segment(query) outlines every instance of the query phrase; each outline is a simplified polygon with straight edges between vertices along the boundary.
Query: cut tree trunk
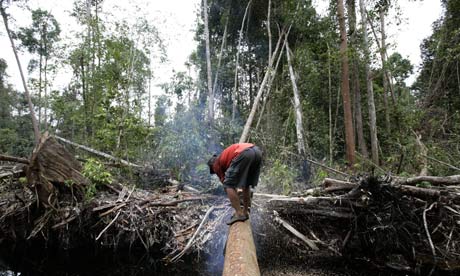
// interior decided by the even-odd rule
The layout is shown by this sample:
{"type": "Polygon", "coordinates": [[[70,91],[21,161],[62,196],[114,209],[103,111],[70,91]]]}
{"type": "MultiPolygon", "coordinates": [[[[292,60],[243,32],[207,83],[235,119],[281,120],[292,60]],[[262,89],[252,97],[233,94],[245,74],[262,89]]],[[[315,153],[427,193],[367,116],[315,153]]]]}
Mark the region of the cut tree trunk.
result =
{"type": "Polygon", "coordinates": [[[29,188],[37,194],[40,203],[46,206],[54,206],[58,193],[57,187],[67,185],[72,187],[77,195],[83,196],[83,188],[88,182],[84,176],[80,173],[81,169],[80,162],[52,137],[46,133],[41,137],[39,145],[34,150],[30,159],[30,164],[26,171],[29,188]]]}

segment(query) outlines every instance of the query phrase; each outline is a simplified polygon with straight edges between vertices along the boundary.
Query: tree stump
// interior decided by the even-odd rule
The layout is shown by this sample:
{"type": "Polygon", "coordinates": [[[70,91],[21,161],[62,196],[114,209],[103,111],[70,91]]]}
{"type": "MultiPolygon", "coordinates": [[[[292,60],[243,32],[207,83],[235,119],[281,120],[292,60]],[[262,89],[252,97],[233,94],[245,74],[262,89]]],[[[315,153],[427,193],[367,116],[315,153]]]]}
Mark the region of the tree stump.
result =
{"type": "Polygon", "coordinates": [[[54,206],[58,197],[59,192],[57,188],[65,186],[68,186],[74,195],[82,198],[84,194],[84,187],[88,182],[85,177],[81,174],[81,165],[72,154],[71,154],[51,136],[46,133],[41,138],[39,143],[34,150],[30,159],[29,166],[26,171],[29,188],[37,195],[39,202],[45,206],[54,206]]]}

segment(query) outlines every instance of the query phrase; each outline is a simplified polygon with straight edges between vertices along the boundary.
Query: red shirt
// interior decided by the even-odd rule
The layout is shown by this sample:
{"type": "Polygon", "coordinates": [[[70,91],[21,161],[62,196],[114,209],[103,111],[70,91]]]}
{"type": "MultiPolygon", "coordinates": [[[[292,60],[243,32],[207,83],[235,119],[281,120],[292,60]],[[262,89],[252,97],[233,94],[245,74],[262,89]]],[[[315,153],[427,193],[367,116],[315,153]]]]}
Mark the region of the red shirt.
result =
{"type": "Polygon", "coordinates": [[[224,182],[225,174],[226,170],[230,167],[231,161],[236,157],[243,151],[248,148],[249,148],[255,145],[251,143],[238,143],[232,145],[228,147],[219,155],[215,161],[213,166],[213,170],[217,175],[222,183],[224,182]]]}

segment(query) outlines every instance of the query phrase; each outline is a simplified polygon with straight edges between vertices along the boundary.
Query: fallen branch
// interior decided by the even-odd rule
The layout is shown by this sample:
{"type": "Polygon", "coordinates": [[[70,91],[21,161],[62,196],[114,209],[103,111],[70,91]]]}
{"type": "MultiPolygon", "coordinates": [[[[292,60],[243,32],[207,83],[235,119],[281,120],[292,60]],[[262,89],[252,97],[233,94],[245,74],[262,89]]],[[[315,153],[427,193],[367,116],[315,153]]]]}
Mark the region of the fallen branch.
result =
{"type": "Polygon", "coordinates": [[[421,176],[413,177],[409,178],[395,177],[394,178],[396,184],[413,185],[426,181],[433,185],[445,185],[460,184],[460,175],[454,175],[450,176],[446,176],[442,177],[434,176],[421,176]]]}
{"type": "Polygon", "coordinates": [[[443,165],[444,165],[452,169],[460,171],[460,168],[454,166],[450,164],[437,159],[423,154],[421,153],[420,155],[431,160],[443,165]]]}
{"type": "Polygon", "coordinates": [[[142,208],[147,206],[151,207],[152,206],[174,206],[178,204],[183,202],[192,201],[202,200],[205,198],[201,197],[195,197],[193,198],[189,198],[183,199],[167,202],[152,202],[144,204],[145,205],[140,207],[142,208]]]}
{"type": "Polygon", "coordinates": [[[0,174],[0,179],[2,179],[8,177],[16,177],[21,175],[25,173],[24,172],[22,169],[18,170],[20,169],[15,169],[7,172],[1,173],[0,174]]]}
{"type": "Polygon", "coordinates": [[[121,210],[120,210],[112,221],[102,230],[96,238],[95,240],[97,241],[102,235],[105,232],[109,229],[112,224],[116,221],[119,216],[121,212],[121,210]]]}
{"type": "Polygon", "coordinates": [[[99,156],[116,162],[120,162],[122,164],[126,166],[139,168],[143,166],[141,166],[130,162],[113,156],[108,154],[88,147],[83,145],[78,144],[64,138],[55,135],[55,138],[67,144],[69,144],[77,148],[80,148],[86,151],[94,154],[99,156]]]}
{"type": "Polygon", "coordinates": [[[267,201],[274,204],[293,203],[297,203],[301,205],[311,205],[316,206],[320,205],[324,206],[325,204],[329,206],[332,205],[340,206],[344,206],[359,205],[355,200],[351,200],[347,198],[341,197],[316,197],[309,196],[305,197],[300,197],[278,198],[274,198],[267,201]]]}
{"type": "Polygon", "coordinates": [[[258,193],[257,193],[252,194],[255,196],[265,197],[274,198],[288,198],[288,196],[275,194],[258,193]]]}
{"type": "Polygon", "coordinates": [[[406,185],[399,185],[401,186],[397,187],[403,194],[412,196],[423,199],[436,199],[440,197],[441,193],[439,190],[417,187],[406,185]]]}
{"type": "MultiPolygon", "coordinates": [[[[426,213],[432,209],[436,204],[436,202],[435,202],[431,204],[429,208],[425,209],[423,212],[423,222],[425,230],[425,232],[427,236],[431,250],[432,251],[434,264],[436,263],[436,252],[428,227],[426,217],[426,213]]],[[[429,275],[431,275],[435,268],[435,266],[433,266],[433,268],[430,273],[429,275]]]]}
{"type": "Polygon", "coordinates": [[[274,214],[275,216],[275,221],[279,223],[285,228],[289,231],[294,235],[303,241],[313,250],[318,250],[320,249],[316,246],[314,241],[309,239],[304,235],[298,231],[288,223],[279,217],[275,210],[274,214]]]}
{"type": "Polygon", "coordinates": [[[199,226],[193,235],[188,242],[184,249],[179,253],[171,259],[171,262],[175,262],[183,256],[186,252],[193,244],[197,235],[201,230],[201,229],[205,223],[209,216],[211,214],[215,207],[213,206],[209,208],[202,220],[199,226]]]}
{"type": "Polygon", "coordinates": [[[0,154],[0,161],[14,162],[16,163],[29,164],[29,160],[24,158],[16,157],[5,155],[0,154]]]}
{"type": "Polygon", "coordinates": [[[352,182],[340,180],[329,178],[325,178],[322,183],[322,185],[326,188],[334,186],[353,186],[353,187],[357,184],[352,183],[352,182]]]}
{"type": "Polygon", "coordinates": [[[310,234],[316,241],[317,242],[322,245],[326,247],[333,252],[339,256],[343,256],[342,255],[339,251],[336,250],[331,246],[325,242],[324,242],[317,237],[314,232],[309,229],[309,232],[310,234]]]}

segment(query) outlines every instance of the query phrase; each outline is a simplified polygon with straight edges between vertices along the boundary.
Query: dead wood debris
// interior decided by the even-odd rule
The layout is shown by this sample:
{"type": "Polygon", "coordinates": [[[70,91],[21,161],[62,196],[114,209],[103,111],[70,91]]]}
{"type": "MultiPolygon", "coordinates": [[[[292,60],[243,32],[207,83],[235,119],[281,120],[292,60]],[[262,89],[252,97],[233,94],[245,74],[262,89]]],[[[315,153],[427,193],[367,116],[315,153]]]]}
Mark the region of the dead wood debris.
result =
{"type": "Polygon", "coordinates": [[[0,163],[0,243],[31,242],[41,242],[44,246],[65,249],[87,246],[117,249],[143,250],[164,256],[172,257],[179,252],[184,252],[177,259],[185,253],[197,252],[203,249],[216,225],[215,221],[203,219],[213,216],[220,218],[224,214],[222,199],[211,195],[203,195],[192,189],[188,189],[170,179],[169,174],[149,168],[144,168],[139,172],[141,183],[147,182],[159,188],[147,190],[127,186],[116,183],[99,187],[98,191],[92,199],[85,198],[83,188],[89,183],[80,173],[81,166],[76,159],[72,156],[50,136],[43,135],[40,143],[34,151],[30,160],[5,156],[0,161],[28,163],[28,166],[19,167],[8,163],[0,163]],[[210,206],[214,206],[214,211],[206,213],[210,206]],[[28,177],[21,180],[22,175],[28,177]]]}
{"type": "MultiPolygon", "coordinates": [[[[176,186],[165,187],[152,191],[123,187],[119,191],[117,188],[100,190],[93,199],[82,202],[72,201],[70,196],[67,201],[62,200],[53,208],[45,208],[37,204],[37,198],[32,191],[13,178],[1,180],[0,203],[0,235],[4,242],[30,241],[39,240],[61,248],[74,248],[84,245],[116,249],[140,249],[160,253],[164,256],[183,251],[189,242],[188,252],[201,250],[207,240],[206,235],[213,231],[213,222],[204,221],[200,226],[202,219],[211,215],[205,212],[212,206],[220,207],[222,199],[211,196],[187,192],[178,191],[176,186]]],[[[214,215],[223,212],[216,210],[214,215]]]]}
{"type": "Polygon", "coordinates": [[[285,224],[289,222],[293,230],[321,248],[345,256],[367,261],[379,267],[425,274],[435,271],[460,271],[460,176],[438,177],[425,176],[417,178],[387,177],[356,177],[346,181],[326,178],[321,187],[308,190],[303,197],[273,197],[267,201],[267,208],[275,211],[274,220],[279,222],[282,217],[285,224]],[[423,183],[420,187],[412,185],[423,183]]]}

